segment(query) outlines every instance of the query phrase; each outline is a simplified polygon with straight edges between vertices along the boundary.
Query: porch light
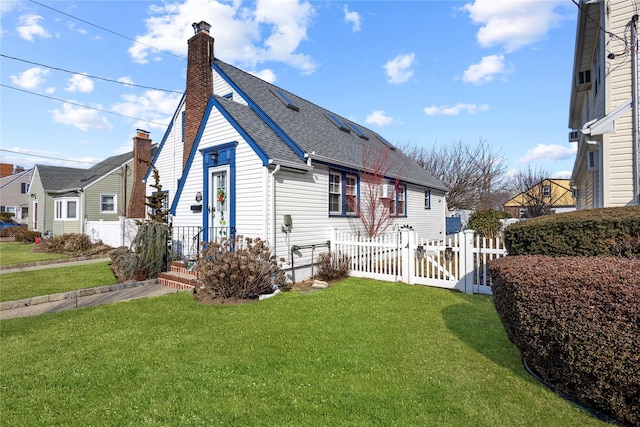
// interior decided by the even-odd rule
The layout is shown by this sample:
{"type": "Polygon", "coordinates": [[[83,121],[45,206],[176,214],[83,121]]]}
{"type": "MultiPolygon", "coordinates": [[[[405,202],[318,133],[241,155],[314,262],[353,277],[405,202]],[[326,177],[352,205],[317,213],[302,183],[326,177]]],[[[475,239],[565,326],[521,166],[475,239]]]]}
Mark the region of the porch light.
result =
{"type": "Polygon", "coordinates": [[[203,197],[201,192],[197,192],[195,198],[196,202],[200,203],[202,201],[203,197]]]}

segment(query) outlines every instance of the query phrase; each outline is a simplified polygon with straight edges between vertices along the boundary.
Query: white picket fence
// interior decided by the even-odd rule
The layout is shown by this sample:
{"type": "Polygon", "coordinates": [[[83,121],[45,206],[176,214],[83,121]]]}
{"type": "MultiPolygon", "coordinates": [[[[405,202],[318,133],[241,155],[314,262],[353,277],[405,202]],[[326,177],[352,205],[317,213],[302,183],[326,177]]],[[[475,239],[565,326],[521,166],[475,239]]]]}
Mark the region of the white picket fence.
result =
{"type": "Polygon", "coordinates": [[[487,270],[487,261],[507,255],[504,243],[500,238],[490,239],[474,236],[474,230],[466,230],[442,240],[430,240],[419,238],[412,229],[401,229],[400,231],[375,238],[362,237],[332,229],[331,244],[331,252],[349,257],[352,276],[454,289],[467,293],[491,294],[491,285],[487,270]]]}

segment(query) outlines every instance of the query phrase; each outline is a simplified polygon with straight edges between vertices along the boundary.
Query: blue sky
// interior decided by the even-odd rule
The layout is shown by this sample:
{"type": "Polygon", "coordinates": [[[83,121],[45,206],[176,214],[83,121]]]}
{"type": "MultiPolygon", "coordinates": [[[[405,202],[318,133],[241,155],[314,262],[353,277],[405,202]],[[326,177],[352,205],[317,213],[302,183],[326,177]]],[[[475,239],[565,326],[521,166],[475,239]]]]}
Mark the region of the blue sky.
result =
{"type": "Polygon", "coordinates": [[[191,23],[204,20],[211,24],[217,57],[379,132],[394,144],[431,148],[460,141],[473,144],[482,139],[503,155],[510,169],[543,168],[558,178],[570,175],[576,147],[568,142],[568,117],[577,7],[569,0],[386,1],[334,1],[262,0],[254,2],[201,0],[161,1],[21,1],[1,0],[0,114],[1,162],[30,167],[37,163],[85,168],[112,155],[130,151],[136,128],[148,130],[155,143],[160,141],[185,87],[187,41],[193,34],[191,23]]]}

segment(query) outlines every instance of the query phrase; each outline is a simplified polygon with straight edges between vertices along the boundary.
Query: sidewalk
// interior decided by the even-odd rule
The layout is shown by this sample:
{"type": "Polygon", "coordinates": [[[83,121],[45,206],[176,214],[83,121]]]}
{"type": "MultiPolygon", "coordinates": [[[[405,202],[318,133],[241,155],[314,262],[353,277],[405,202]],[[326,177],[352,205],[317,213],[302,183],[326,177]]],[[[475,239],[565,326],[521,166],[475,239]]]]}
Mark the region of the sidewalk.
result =
{"type": "MultiPolygon", "coordinates": [[[[93,306],[162,295],[179,292],[179,290],[158,284],[157,280],[150,280],[142,282],[131,282],[84,289],[51,295],[40,296],[17,301],[1,302],[0,320],[12,319],[93,306]]],[[[95,259],[73,260],[36,265],[22,266],[14,268],[4,268],[0,270],[0,274],[42,269],[47,269],[105,261],[106,258],[93,258],[95,259]]]]}

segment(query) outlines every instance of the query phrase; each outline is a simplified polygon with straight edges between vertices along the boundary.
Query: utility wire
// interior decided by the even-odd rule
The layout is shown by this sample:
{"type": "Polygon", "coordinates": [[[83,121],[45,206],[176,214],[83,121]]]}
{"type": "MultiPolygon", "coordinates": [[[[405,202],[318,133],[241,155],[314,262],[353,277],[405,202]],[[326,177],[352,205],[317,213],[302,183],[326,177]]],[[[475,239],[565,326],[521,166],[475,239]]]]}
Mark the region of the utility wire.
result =
{"type": "Polygon", "coordinates": [[[31,2],[40,6],[74,19],[97,28],[115,35],[126,39],[153,49],[160,52],[176,57],[183,60],[188,60],[184,57],[171,52],[160,49],[122,34],[98,25],[54,8],[38,2],[34,0],[28,0],[31,2]]]}
{"type": "Polygon", "coordinates": [[[68,161],[72,161],[76,163],[82,163],[94,165],[101,162],[92,162],[76,160],[71,160],[67,158],[61,158],[34,154],[22,152],[0,148],[0,151],[9,153],[22,155],[27,156],[42,158],[52,160],[68,161]]]}
{"type": "Polygon", "coordinates": [[[105,113],[142,121],[153,124],[159,125],[164,127],[168,127],[168,125],[164,123],[156,122],[150,120],[126,115],[111,111],[106,110],[77,103],[41,94],[23,89],[18,88],[0,83],[0,87],[3,87],[26,93],[57,101],[60,102],[98,111],[105,113]]]}
{"type": "Polygon", "coordinates": [[[101,80],[114,83],[123,84],[121,85],[136,87],[172,93],[182,94],[182,91],[177,91],[152,87],[119,81],[98,76],[95,76],[79,72],[71,71],[66,69],[55,67],[48,65],[27,60],[7,55],[0,53],[0,56],[6,58],[18,61],[51,69],[68,73],[73,74],[78,74],[83,75],[89,78],[101,80]]]}

